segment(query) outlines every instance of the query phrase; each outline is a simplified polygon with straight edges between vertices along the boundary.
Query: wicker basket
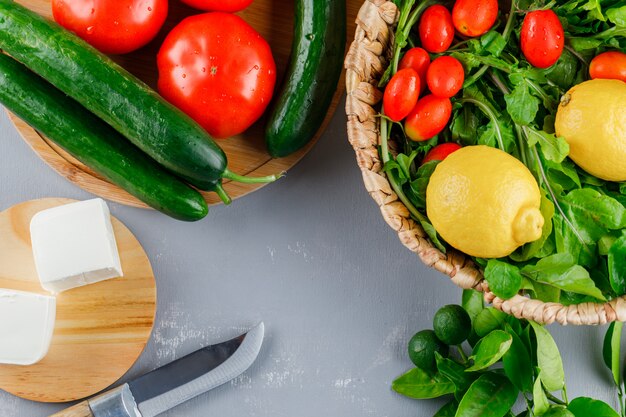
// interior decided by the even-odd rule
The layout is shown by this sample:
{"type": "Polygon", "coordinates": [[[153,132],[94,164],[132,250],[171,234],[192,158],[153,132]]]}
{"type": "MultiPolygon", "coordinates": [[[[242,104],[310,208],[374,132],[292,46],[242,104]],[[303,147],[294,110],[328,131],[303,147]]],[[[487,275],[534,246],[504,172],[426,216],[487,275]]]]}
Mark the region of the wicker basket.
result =
{"type": "Polygon", "coordinates": [[[384,219],[398,234],[401,241],[408,249],[417,254],[424,263],[449,276],[456,285],[465,289],[472,288],[483,292],[486,301],[501,310],[514,316],[548,324],[554,322],[578,325],[596,325],[618,320],[626,322],[626,296],[604,303],[586,303],[567,306],[557,303],[546,303],[519,295],[507,300],[500,299],[490,292],[481,272],[471,260],[462,253],[453,251],[444,254],[431,244],[420,225],[412,219],[407,208],[399,200],[381,169],[382,165],[378,152],[379,138],[379,125],[375,108],[382,97],[382,92],[377,89],[377,81],[384,71],[390,56],[393,39],[393,30],[399,11],[393,2],[384,0],[366,0],[358,13],[355,39],[345,59],[347,95],[346,105],[348,137],[356,153],[356,158],[367,190],[379,206],[384,219]]]}

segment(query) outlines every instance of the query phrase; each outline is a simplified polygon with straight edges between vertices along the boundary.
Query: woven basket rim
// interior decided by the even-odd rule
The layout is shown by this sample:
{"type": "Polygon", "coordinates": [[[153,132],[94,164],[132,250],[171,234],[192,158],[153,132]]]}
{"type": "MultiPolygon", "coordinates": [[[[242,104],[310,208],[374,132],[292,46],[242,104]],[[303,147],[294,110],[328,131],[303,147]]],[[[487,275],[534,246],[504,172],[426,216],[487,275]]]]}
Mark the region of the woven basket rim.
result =
{"type": "Polygon", "coordinates": [[[463,253],[451,250],[445,255],[431,243],[420,224],[412,219],[408,210],[397,197],[383,172],[378,150],[380,138],[378,113],[374,108],[382,98],[382,93],[376,85],[386,66],[393,41],[393,29],[398,17],[398,7],[390,0],[365,0],[357,16],[355,36],[345,60],[347,101],[346,107],[348,139],[355,152],[357,162],[362,174],[365,187],[380,209],[383,217],[390,227],[396,231],[401,242],[427,265],[445,274],[458,286],[464,289],[473,289],[483,292],[485,300],[496,308],[511,315],[545,324],[556,322],[565,325],[597,325],[615,321],[626,321],[626,295],[604,303],[584,303],[566,306],[559,303],[548,303],[518,295],[506,300],[497,297],[491,292],[478,267],[463,253]]]}

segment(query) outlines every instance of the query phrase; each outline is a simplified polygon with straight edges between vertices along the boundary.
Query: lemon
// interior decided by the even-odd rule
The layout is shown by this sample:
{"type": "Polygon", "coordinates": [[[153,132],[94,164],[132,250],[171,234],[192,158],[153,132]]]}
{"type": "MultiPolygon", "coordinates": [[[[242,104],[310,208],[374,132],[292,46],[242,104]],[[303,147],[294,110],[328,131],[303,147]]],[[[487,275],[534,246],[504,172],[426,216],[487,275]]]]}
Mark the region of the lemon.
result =
{"type": "Polygon", "coordinates": [[[605,180],[614,181],[626,181],[626,82],[615,80],[595,79],[578,84],[569,90],[562,98],[557,112],[555,126],[556,134],[565,138],[570,147],[570,158],[580,167],[592,175],[605,180]]]}
{"type": "Polygon", "coordinates": [[[436,167],[428,185],[426,195],[427,214],[437,232],[453,247],[471,256],[487,258],[498,258],[506,256],[525,243],[536,240],[541,237],[544,220],[539,210],[541,197],[537,182],[525,165],[512,156],[500,150],[482,145],[464,147],[451,154],[436,167]]]}

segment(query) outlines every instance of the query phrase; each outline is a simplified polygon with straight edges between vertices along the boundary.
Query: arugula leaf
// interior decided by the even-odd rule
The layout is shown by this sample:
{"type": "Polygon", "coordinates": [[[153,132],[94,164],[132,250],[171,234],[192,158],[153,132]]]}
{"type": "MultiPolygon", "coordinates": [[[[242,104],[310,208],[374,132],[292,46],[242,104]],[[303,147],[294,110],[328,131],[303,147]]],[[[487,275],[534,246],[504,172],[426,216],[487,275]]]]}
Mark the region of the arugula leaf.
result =
{"type": "Polygon", "coordinates": [[[518,267],[514,265],[494,259],[490,259],[484,271],[484,277],[489,285],[489,289],[497,296],[503,299],[508,299],[514,296],[520,291],[522,282],[522,276],[518,267]]]}
{"type": "Polygon", "coordinates": [[[435,247],[445,254],[448,251],[441,241],[437,232],[432,224],[428,222],[424,221],[420,221],[420,224],[432,243],[436,246],[435,247]]]}
{"type": "Polygon", "coordinates": [[[581,294],[589,295],[600,300],[606,300],[602,293],[596,286],[586,269],[577,264],[573,256],[569,253],[558,253],[541,259],[534,265],[527,265],[522,268],[521,272],[527,277],[535,281],[554,286],[562,290],[570,291],[581,294]]]}
{"type": "Polygon", "coordinates": [[[398,393],[410,398],[419,399],[425,399],[436,398],[444,395],[453,393],[455,388],[453,383],[446,378],[437,374],[432,376],[419,368],[414,368],[409,371],[392,382],[392,389],[398,393]]]}
{"type": "Polygon", "coordinates": [[[540,100],[535,96],[531,94],[528,84],[525,82],[519,82],[514,88],[511,93],[505,95],[504,98],[506,102],[506,109],[512,120],[517,124],[523,126],[530,125],[534,120],[538,112],[540,100]]]}
{"type": "MultiPolygon", "coordinates": [[[[430,178],[440,161],[430,161],[418,168],[413,180],[410,183],[410,188],[415,198],[413,202],[417,208],[425,209],[426,205],[426,191],[430,178]]],[[[410,171],[410,166],[414,158],[413,159],[403,160],[406,163],[398,162],[398,163],[402,169],[410,171]]],[[[410,179],[410,172],[409,177],[410,179]]]]}
{"type": "Polygon", "coordinates": [[[458,141],[465,145],[474,145],[477,143],[476,138],[476,132],[480,125],[480,119],[475,114],[470,107],[464,106],[458,110],[452,120],[450,127],[452,138],[454,141],[458,141]]]}
{"type": "Polygon", "coordinates": [[[562,137],[556,137],[555,134],[550,134],[543,131],[532,129],[534,128],[525,128],[525,132],[527,133],[528,141],[529,145],[532,146],[538,143],[543,155],[546,159],[560,164],[569,154],[570,148],[566,140],[562,137]]]}
{"type": "Polygon", "coordinates": [[[626,208],[616,200],[600,193],[594,189],[584,188],[586,189],[573,190],[564,197],[561,202],[567,216],[572,223],[586,242],[595,242],[606,233],[607,230],[613,230],[620,229],[626,226],[626,208]]]}
{"type": "Polygon", "coordinates": [[[626,236],[622,236],[612,244],[608,252],[608,260],[609,282],[614,292],[619,296],[626,294],[626,236]]]}

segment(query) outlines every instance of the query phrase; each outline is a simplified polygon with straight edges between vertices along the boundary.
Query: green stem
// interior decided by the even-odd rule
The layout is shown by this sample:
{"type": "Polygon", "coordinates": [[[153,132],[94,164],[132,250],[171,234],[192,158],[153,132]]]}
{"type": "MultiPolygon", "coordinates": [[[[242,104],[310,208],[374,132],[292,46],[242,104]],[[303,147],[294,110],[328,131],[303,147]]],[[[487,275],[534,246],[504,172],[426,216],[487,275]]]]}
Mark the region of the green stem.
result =
{"type": "MultiPolygon", "coordinates": [[[[426,217],[418,211],[416,207],[412,204],[406,196],[397,180],[392,172],[388,172],[387,175],[390,183],[394,191],[398,197],[407,208],[414,218],[421,222],[428,221],[426,217]]],[[[381,150],[383,163],[385,164],[390,161],[390,156],[388,144],[389,133],[388,128],[388,123],[385,118],[381,118],[381,150]]]]}
{"type": "Polygon", "coordinates": [[[457,349],[463,364],[467,364],[468,362],[468,358],[463,349],[460,345],[457,345],[457,349]]]}
{"type": "Polygon", "coordinates": [[[486,71],[490,68],[489,65],[483,65],[482,67],[469,77],[466,79],[463,85],[463,89],[464,89],[470,86],[483,76],[486,71]]]}
{"type": "Polygon", "coordinates": [[[549,392],[546,391],[545,393],[547,398],[553,402],[559,405],[567,405],[567,402],[562,400],[557,397],[556,397],[549,392]]]}
{"type": "Polygon", "coordinates": [[[549,103],[549,110],[554,111],[556,108],[557,104],[546,92],[546,91],[530,79],[524,78],[525,82],[538,94],[539,94],[543,101],[549,103]]]}
{"type": "Polygon", "coordinates": [[[232,200],[223,187],[221,183],[220,183],[215,186],[215,191],[225,205],[227,205],[231,204],[232,200]]]}
{"type": "Polygon", "coordinates": [[[490,104],[485,103],[479,100],[472,98],[464,98],[460,100],[459,99],[459,103],[470,103],[476,105],[493,123],[496,136],[500,149],[505,150],[502,133],[500,127],[498,123],[498,119],[495,111],[490,104]]]}
{"type": "Polygon", "coordinates": [[[562,391],[563,396],[563,400],[567,406],[569,403],[567,393],[567,389],[565,385],[564,384],[562,391]]]}
{"type": "Polygon", "coordinates": [[[284,176],[284,173],[276,175],[271,175],[263,177],[248,177],[244,176],[234,173],[227,168],[223,173],[222,178],[231,180],[237,182],[248,184],[269,183],[273,182],[280,178],[284,176]]]}

